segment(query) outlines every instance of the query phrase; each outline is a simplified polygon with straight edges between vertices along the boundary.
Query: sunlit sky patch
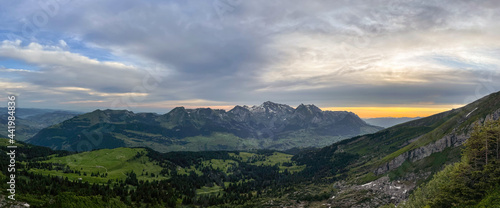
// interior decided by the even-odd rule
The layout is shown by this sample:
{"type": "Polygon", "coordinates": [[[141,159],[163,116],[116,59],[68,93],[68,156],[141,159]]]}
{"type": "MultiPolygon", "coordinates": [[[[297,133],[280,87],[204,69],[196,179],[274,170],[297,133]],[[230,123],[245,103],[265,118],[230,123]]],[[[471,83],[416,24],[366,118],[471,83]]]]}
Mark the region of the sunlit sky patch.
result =
{"type": "Polygon", "coordinates": [[[230,109],[233,105],[257,105],[267,100],[297,106],[302,103],[314,104],[326,110],[346,110],[356,112],[362,117],[384,117],[425,116],[458,107],[500,89],[500,21],[500,1],[447,0],[443,1],[398,0],[352,1],[236,1],[232,0],[186,1],[135,1],[131,0],[111,1],[38,1],[6,2],[0,9],[0,86],[4,94],[18,94],[21,107],[49,108],[88,111],[98,108],[123,109],[164,113],[176,106],[230,109]]]}

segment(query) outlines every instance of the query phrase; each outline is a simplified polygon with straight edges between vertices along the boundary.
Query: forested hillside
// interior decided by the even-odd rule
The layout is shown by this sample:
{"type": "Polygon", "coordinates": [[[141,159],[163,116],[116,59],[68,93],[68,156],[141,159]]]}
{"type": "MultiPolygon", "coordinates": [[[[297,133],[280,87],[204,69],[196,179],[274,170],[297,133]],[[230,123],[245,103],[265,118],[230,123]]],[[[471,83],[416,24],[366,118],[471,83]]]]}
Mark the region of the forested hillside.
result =
{"type": "MultiPolygon", "coordinates": [[[[104,207],[106,203],[113,207],[169,207],[195,205],[199,206],[226,205],[230,207],[245,205],[257,206],[263,202],[252,200],[264,198],[268,199],[280,195],[286,190],[293,190],[294,185],[308,179],[299,173],[306,167],[291,160],[292,155],[271,151],[243,152],[183,152],[159,153],[151,149],[137,148],[124,148],[96,150],[77,154],[65,151],[55,151],[48,148],[21,143],[17,149],[20,163],[17,165],[16,200],[29,203],[32,207],[93,207],[104,207]]],[[[1,139],[1,166],[7,166],[6,144],[7,140],[1,139]]],[[[299,196],[309,200],[329,197],[330,193],[320,196],[311,195],[299,196]]],[[[5,180],[8,173],[6,169],[2,169],[1,180],[5,180]]],[[[2,184],[2,195],[7,196],[6,184],[2,184]]]]}

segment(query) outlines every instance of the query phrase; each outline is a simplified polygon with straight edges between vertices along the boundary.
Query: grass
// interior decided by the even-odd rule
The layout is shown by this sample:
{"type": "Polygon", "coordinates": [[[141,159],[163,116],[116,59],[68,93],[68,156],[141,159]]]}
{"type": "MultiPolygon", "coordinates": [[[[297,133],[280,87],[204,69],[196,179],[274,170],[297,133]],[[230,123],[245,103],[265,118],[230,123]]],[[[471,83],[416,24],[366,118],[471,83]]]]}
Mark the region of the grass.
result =
{"type": "MultiPolygon", "coordinates": [[[[330,145],[334,143],[342,140],[357,135],[345,136],[322,136],[309,133],[305,130],[301,130],[283,135],[277,138],[267,142],[266,146],[271,147],[280,150],[285,150],[290,149],[296,147],[300,148],[315,147],[322,147],[330,145]]],[[[360,134],[364,134],[366,132],[374,132],[366,129],[360,134]]]]}
{"type": "Polygon", "coordinates": [[[226,150],[239,150],[254,149],[257,147],[253,140],[246,140],[229,133],[214,133],[209,136],[203,136],[187,137],[179,140],[166,138],[164,139],[169,140],[174,144],[163,144],[156,142],[147,142],[141,141],[140,143],[136,143],[131,139],[125,136],[120,134],[115,136],[125,141],[126,141],[127,145],[136,146],[146,146],[160,152],[183,151],[203,151],[226,150]]]}
{"type": "Polygon", "coordinates": [[[398,156],[404,153],[427,145],[440,139],[445,135],[450,132],[452,128],[456,126],[460,117],[465,113],[463,111],[459,113],[453,113],[444,117],[441,122],[437,122],[431,126],[433,130],[425,134],[417,140],[390,154],[386,156],[379,161],[379,165],[388,162],[392,160],[398,156]]]}
{"type": "Polygon", "coordinates": [[[259,166],[265,165],[263,166],[271,166],[278,165],[281,171],[287,170],[290,172],[297,172],[301,171],[305,169],[305,165],[299,166],[292,162],[291,157],[292,159],[293,155],[291,155],[279,152],[275,152],[271,155],[266,157],[267,158],[263,161],[258,161],[250,164],[256,165],[259,166]],[[287,167],[287,166],[282,165],[285,163],[292,163],[292,166],[287,167]]]}
{"type": "Polygon", "coordinates": [[[222,192],[223,190],[223,188],[219,186],[215,185],[211,187],[205,187],[207,186],[201,187],[202,188],[196,190],[196,194],[198,195],[213,194],[217,194],[222,192]]]}
{"type": "MultiPolygon", "coordinates": [[[[147,181],[167,179],[168,177],[160,175],[162,168],[149,160],[145,154],[147,150],[143,148],[118,148],[114,149],[103,149],[80,153],[62,157],[57,157],[54,155],[49,156],[49,159],[41,162],[56,163],[68,166],[70,170],[82,172],[80,173],[66,173],[61,170],[35,169],[30,169],[31,172],[47,175],[66,177],[71,180],[78,180],[87,181],[91,183],[106,183],[110,180],[123,180],[127,178],[126,173],[135,172],[139,180],[149,180],[147,181]],[[106,173],[106,176],[90,176],[93,174],[97,174],[101,175],[106,173]]],[[[292,155],[279,152],[274,152],[266,156],[255,153],[245,152],[240,152],[238,155],[234,153],[228,153],[235,159],[213,159],[202,161],[201,166],[209,166],[214,169],[218,169],[230,175],[230,167],[238,166],[240,162],[246,162],[251,158],[255,156],[264,156],[264,160],[251,163],[251,165],[260,166],[273,166],[277,165],[281,171],[287,170],[290,172],[297,172],[304,169],[306,165],[300,166],[291,161],[292,155]],[[285,166],[286,163],[293,164],[285,166]]],[[[194,173],[200,176],[204,174],[193,165],[186,168],[178,167],[177,172],[180,174],[189,174],[194,173]]],[[[210,193],[214,192],[215,188],[211,187],[210,193]]],[[[203,190],[199,193],[204,193],[208,190],[203,190]]],[[[0,140],[2,143],[6,141],[0,140]]]]}
{"type": "Polygon", "coordinates": [[[11,144],[9,143],[10,139],[5,138],[1,138],[0,141],[0,146],[7,146],[12,145],[20,147],[23,147],[24,145],[20,143],[11,144]]]}
{"type": "Polygon", "coordinates": [[[67,177],[71,180],[77,180],[81,177],[83,181],[88,181],[92,183],[104,183],[111,179],[125,179],[126,177],[125,173],[133,171],[137,174],[139,180],[146,180],[167,179],[163,176],[151,177],[151,172],[158,176],[162,169],[160,166],[156,165],[152,162],[144,155],[138,158],[134,157],[139,153],[145,153],[147,150],[140,148],[118,148],[116,149],[104,149],[81,153],[63,157],[53,157],[50,159],[42,162],[60,163],[69,166],[71,170],[77,170],[82,172],[81,175],[74,173],[64,173],[61,171],[51,170],[31,169],[30,171],[47,175],[60,176],[67,177]],[[92,177],[91,173],[107,173],[107,177],[92,177]],[[88,176],[84,176],[84,171],[88,176]],[[145,175],[146,171],[149,175],[145,175]]]}
{"type": "Polygon", "coordinates": [[[132,130],[127,130],[127,129],[123,131],[134,134],[141,136],[156,137],[160,137],[163,135],[159,134],[154,134],[145,132],[141,132],[132,130]]]}
{"type": "Polygon", "coordinates": [[[380,176],[376,176],[373,172],[368,172],[370,173],[367,173],[359,177],[359,179],[356,184],[361,185],[361,184],[365,184],[369,182],[377,180],[377,179],[381,177],[380,176]]]}
{"type": "Polygon", "coordinates": [[[227,173],[229,167],[238,165],[238,162],[233,160],[226,160],[216,159],[212,159],[208,161],[203,161],[203,163],[202,164],[206,166],[210,166],[214,169],[218,169],[222,171],[227,173]]]}
{"type": "Polygon", "coordinates": [[[465,131],[475,122],[485,117],[490,114],[500,106],[500,93],[496,93],[481,99],[458,110],[454,110],[449,113],[442,113],[445,116],[431,126],[434,130],[426,134],[416,141],[388,155],[381,160],[380,159],[379,165],[390,161],[403,153],[425,146],[440,139],[445,135],[451,133],[453,129],[457,129],[459,133],[466,133],[465,131]],[[466,115],[470,115],[467,118],[466,115]]]}
{"type": "MultiPolygon", "coordinates": [[[[429,117],[412,121],[389,128],[376,133],[352,138],[337,143],[338,149],[350,153],[360,155],[362,159],[349,167],[349,178],[353,179],[356,183],[367,182],[372,179],[376,179],[370,172],[400,155],[411,150],[424,146],[441,138],[459,124],[460,120],[465,114],[471,112],[466,109],[457,109],[429,117]]],[[[400,175],[405,167],[400,167],[400,174],[393,173],[395,176],[400,175]]],[[[441,160],[434,161],[441,164],[441,160]]],[[[427,165],[418,163],[418,165],[427,165]]]]}
{"type": "MultiPolygon", "coordinates": [[[[297,172],[303,170],[305,167],[305,165],[301,166],[297,166],[291,159],[294,155],[291,155],[279,152],[273,152],[271,155],[265,156],[263,161],[257,161],[249,164],[257,166],[273,166],[277,165],[281,171],[287,170],[290,172],[297,172]],[[288,167],[283,165],[285,163],[292,163],[293,165],[288,167]]],[[[239,162],[245,162],[254,157],[258,156],[262,156],[261,154],[246,152],[239,152],[239,154],[232,153],[228,153],[235,160],[225,159],[227,160],[217,159],[206,160],[202,162],[202,166],[210,166],[215,169],[219,169],[229,175],[233,173],[228,171],[230,167],[239,165],[239,162]]],[[[223,187],[215,185],[211,187],[204,186],[196,191],[197,195],[210,194],[217,194],[223,192],[223,187]]],[[[179,169],[177,173],[187,174],[191,171],[195,171],[199,175],[203,174],[200,171],[195,169],[194,166],[184,169],[179,169]]],[[[227,186],[231,183],[225,182],[225,186],[227,186]]],[[[238,183],[243,182],[248,180],[237,182],[238,183]]]]}
{"type": "Polygon", "coordinates": [[[178,174],[185,175],[190,175],[191,172],[195,172],[196,175],[201,176],[204,174],[199,170],[194,167],[195,166],[191,166],[188,168],[184,168],[178,167],[177,172],[178,174]]]}
{"type": "Polygon", "coordinates": [[[239,152],[239,154],[238,155],[234,153],[227,153],[232,157],[238,158],[242,161],[245,161],[258,154],[246,152],[239,152]]]}
{"type": "MultiPolygon", "coordinates": [[[[290,159],[294,156],[292,155],[279,152],[273,152],[270,156],[265,156],[263,161],[258,161],[248,164],[258,166],[273,166],[277,165],[281,171],[287,170],[292,173],[301,171],[305,169],[305,165],[298,166],[290,159]],[[284,163],[291,163],[291,166],[285,166],[284,163]]],[[[230,167],[238,166],[240,162],[246,162],[253,157],[262,156],[262,155],[256,153],[244,152],[239,152],[239,154],[232,153],[228,153],[231,157],[235,158],[232,160],[228,159],[224,160],[220,159],[213,159],[202,161],[202,166],[210,166],[214,169],[218,169],[224,172],[229,175],[233,173],[228,171],[230,167]]],[[[178,173],[187,175],[193,171],[198,175],[202,175],[203,173],[195,168],[195,166],[191,166],[187,168],[178,168],[178,173]]]]}

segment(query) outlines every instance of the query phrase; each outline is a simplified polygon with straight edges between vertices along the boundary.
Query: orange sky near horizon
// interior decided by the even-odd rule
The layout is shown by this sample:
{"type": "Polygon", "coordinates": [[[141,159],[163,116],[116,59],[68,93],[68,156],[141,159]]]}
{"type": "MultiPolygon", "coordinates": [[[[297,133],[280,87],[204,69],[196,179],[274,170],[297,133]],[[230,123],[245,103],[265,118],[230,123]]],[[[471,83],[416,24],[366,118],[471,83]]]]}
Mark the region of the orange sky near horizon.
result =
{"type": "MultiPolygon", "coordinates": [[[[356,114],[362,118],[368,118],[391,117],[425,117],[429,116],[454,109],[462,107],[464,105],[415,105],[417,106],[405,107],[390,106],[380,107],[319,107],[323,110],[336,111],[348,111],[352,112],[356,114]]],[[[208,106],[193,106],[189,105],[185,108],[202,108],[223,109],[227,111],[235,107],[230,105],[208,106]]],[[[295,108],[297,106],[291,106],[295,108]]]]}
{"type": "Polygon", "coordinates": [[[453,105],[454,106],[441,106],[431,107],[433,106],[425,107],[329,107],[321,108],[322,110],[341,111],[350,111],[358,115],[359,117],[364,118],[390,117],[425,117],[457,108],[462,106],[453,105]]]}

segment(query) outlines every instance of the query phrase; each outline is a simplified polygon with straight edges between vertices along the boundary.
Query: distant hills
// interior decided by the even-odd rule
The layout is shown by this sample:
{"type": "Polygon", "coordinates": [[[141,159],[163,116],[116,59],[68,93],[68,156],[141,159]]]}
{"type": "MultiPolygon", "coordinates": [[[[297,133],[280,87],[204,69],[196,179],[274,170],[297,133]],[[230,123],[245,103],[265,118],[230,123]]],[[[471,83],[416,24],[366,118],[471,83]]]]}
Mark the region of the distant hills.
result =
{"type": "Polygon", "coordinates": [[[78,151],[105,148],[128,147],[149,147],[161,152],[176,151],[229,150],[260,149],[275,149],[282,150],[297,147],[321,147],[349,137],[378,131],[383,128],[367,124],[354,113],[342,111],[324,111],[313,105],[299,105],[296,109],[288,105],[274,103],[269,101],[257,106],[237,106],[228,111],[207,108],[189,109],[178,107],[163,115],[151,113],[135,113],[123,110],[98,110],[78,116],[42,130],[27,142],[34,144],[59,149],[78,151]]]}
{"type": "MultiPolygon", "coordinates": [[[[26,108],[19,108],[15,110],[16,122],[16,140],[24,141],[32,137],[42,129],[61,122],[68,119],[80,114],[82,112],[59,110],[46,109],[26,108]]],[[[0,135],[8,135],[7,130],[7,125],[8,119],[7,108],[3,107],[0,110],[0,135]]]]}
{"type": "Polygon", "coordinates": [[[417,120],[415,119],[419,119],[422,117],[397,117],[399,118],[391,117],[382,117],[378,118],[372,118],[362,119],[369,124],[376,126],[380,126],[386,128],[390,127],[403,123],[410,121],[417,120]]]}

